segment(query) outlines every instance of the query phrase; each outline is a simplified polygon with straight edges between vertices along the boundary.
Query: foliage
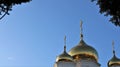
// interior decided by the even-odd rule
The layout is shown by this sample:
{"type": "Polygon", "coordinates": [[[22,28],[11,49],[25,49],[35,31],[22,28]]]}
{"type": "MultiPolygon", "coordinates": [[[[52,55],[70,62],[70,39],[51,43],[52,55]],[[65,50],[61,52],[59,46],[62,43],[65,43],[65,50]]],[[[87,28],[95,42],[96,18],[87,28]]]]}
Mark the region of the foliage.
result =
{"type": "Polygon", "coordinates": [[[100,13],[105,15],[106,16],[110,16],[111,17],[109,21],[113,23],[117,26],[120,26],[120,0],[90,0],[93,1],[91,2],[96,1],[96,5],[98,5],[100,9],[99,11],[100,13]]]}
{"type": "Polygon", "coordinates": [[[6,14],[9,15],[9,11],[12,11],[12,7],[15,5],[21,5],[19,4],[30,2],[32,0],[0,0],[0,16],[1,14],[0,21],[6,14]]]}

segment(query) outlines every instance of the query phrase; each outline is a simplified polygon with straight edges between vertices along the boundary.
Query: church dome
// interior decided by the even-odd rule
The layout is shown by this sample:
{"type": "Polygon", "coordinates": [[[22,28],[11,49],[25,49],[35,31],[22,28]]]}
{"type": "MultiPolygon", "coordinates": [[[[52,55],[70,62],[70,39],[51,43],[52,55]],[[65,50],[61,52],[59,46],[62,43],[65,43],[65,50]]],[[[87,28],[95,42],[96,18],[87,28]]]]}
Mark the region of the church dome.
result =
{"type": "Polygon", "coordinates": [[[98,59],[98,54],[96,50],[92,47],[86,44],[82,38],[78,45],[72,48],[69,52],[70,55],[75,59],[86,58],[90,58],[95,60],[96,62],[98,59]]]}
{"type": "Polygon", "coordinates": [[[61,61],[73,61],[73,59],[65,50],[63,53],[58,56],[57,55],[56,62],[61,61]]]}
{"type": "Polygon", "coordinates": [[[114,47],[114,41],[112,42],[113,48],[113,56],[108,62],[108,67],[114,65],[119,65],[120,67],[120,59],[116,57],[114,47]]]}
{"type": "Polygon", "coordinates": [[[57,55],[56,62],[61,61],[73,61],[72,55],[71,57],[66,51],[66,46],[64,46],[64,50],[63,53],[58,56],[57,55]]]}
{"type": "Polygon", "coordinates": [[[120,59],[118,58],[114,55],[109,61],[108,64],[108,66],[116,65],[120,65],[120,59]]]}

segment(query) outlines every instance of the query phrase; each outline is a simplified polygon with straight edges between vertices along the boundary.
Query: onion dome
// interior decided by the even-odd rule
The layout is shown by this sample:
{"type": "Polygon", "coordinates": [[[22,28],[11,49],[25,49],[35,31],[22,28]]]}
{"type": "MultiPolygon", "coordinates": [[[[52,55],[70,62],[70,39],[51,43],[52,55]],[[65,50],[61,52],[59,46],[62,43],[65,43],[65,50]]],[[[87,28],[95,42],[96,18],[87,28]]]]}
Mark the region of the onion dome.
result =
{"type": "Polygon", "coordinates": [[[108,66],[116,65],[120,65],[120,59],[118,58],[114,55],[109,61],[108,64],[108,66]]]}
{"type": "MultiPolygon", "coordinates": [[[[114,46],[113,46],[113,57],[108,61],[108,67],[112,66],[112,65],[119,65],[120,66],[120,59],[118,57],[117,58],[115,54],[114,46]]],[[[113,44],[114,45],[114,44],[113,44]]]]}
{"type": "Polygon", "coordinates": [[[87,58],[97,61],[98,59],[98,54],[96,50],[92,47],[86,44],[83,39],[82,28],[82,23],[81,26],[81,39],[77,46],[73,47],[69,52],[69,53],[73,58],[73,59],[77,60],[85,58],[87,59],[87,58]]]}
{"type": "Polygon", "coordinates": [[[69,61],[73,61],[73,59],[66,51],[66,46],[64,46],[64,49],[63,53],[58,56],[57,55],[56,62],[63,61],[67,61],[65,62],[69,61]]]}
{"type": "Polygon", "coordinates": [[[56,62],[63,61],[67,61],[65,62],[72,61],[73,61],[73,59],[66,51],[66,35],[64,39],[64,44],[65,44],[63,53],[58,56],[57,55],[56,62]]]}
{"type": "Polygon", "coordinates": [[[98,59],[98,54],[96,50],[92,47],[88,45],[83,41],[85,40],[81,40],[78,45],[72,48],[69,52],[70,55],[75,59],[86,58],[90,58],[95,60],[96,62],[98,59]]]}

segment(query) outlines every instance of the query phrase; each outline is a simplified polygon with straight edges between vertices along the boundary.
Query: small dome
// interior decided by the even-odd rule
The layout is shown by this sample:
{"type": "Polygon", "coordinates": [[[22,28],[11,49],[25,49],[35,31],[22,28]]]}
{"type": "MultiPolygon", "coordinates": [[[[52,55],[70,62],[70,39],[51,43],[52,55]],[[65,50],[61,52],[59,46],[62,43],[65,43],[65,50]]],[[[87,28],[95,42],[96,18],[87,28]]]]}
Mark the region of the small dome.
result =
{"type": "Polygon", "coordinates": [[[108,62],[108,67],[113,66],[111,65],[116,65],[114,66],[119,65],[120,67],[120,59],[116,57],[114,47],[114,41],[112,42],[113,48],[113,56],[108,62]]]}
{"type": "Polygon", "coordinates": [[[108,62],[108,66],[116,65],[120,65],[120,59],[118,58],[114,55],[108,62]]]}
{"type": "Polygon", "coordinates": [[[63,53],[58,56],[57,55],[56,62],[61,61],[73,61],[73,59],[65,50],[63,53]]]}
{"type": "Polygon", "coordinates": [[[82,38],[80,42],[77,46],[76,46],[72,48],[69,52],[69,53],[75,60],[76,57],[83,58],[90,58],[95,60],[96,62],[98,58],[98,54],[96,50],[92,47],[86,44],[83,40],[82,38]]]}
{"type": "Polygon", "coordinates": [[[64,52],[58,56],[57,55],[56,62],[61,61],[73,61],[73,59],[66,51],[66,46],[64,46],[64,52]]]}

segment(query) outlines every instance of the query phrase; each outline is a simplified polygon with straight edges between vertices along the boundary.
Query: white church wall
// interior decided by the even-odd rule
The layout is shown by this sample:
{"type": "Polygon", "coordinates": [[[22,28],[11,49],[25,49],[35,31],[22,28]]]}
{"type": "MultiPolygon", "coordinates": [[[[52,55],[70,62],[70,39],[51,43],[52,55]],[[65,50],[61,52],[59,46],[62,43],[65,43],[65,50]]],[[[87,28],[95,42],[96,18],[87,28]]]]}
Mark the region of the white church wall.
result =
{"type": "Polygon", "coordinates": [[[75,67],[77,65],[73,62],[66,62],[62,61],[60,62],[56,62],[54,66],[55,67],[75,67]]]}
{"type": "Polygon", "coordinates": [[[99,67],[101,66],[97,63],[93,61],[87,60],[81,60],[76,62],[76,67],[99,67]]]}
{"type": "Polygon", "coordinates": [[[113,67],[120,67],[119,65],[113,65],[115,66],[110,66],[113,67]]]}

